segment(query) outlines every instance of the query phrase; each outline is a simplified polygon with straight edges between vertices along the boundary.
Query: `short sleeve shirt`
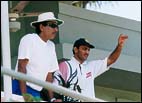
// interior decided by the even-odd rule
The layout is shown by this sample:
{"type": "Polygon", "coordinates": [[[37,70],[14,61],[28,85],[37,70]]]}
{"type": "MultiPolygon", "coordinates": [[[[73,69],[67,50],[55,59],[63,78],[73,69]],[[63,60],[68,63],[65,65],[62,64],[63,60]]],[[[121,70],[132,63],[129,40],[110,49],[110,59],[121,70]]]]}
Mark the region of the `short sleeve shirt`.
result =
{"type": "Polygon", "coordinates": [[[60,81],[59,77],[57,77],[59,74],[60,73],[62,77],[65,81],[66,83],[69,82],[71,83],[69,84],[71,84],[69,88],[78,92],[79,92],[84,95],[90,97],[94,98],[95,97],[94,88],[94,78],[95,78],[109,69],[107,66],[107,57],[103,60],[95,60],[88,62],[86,61],[82,64],[81,64],[73,57],[72,56],[71,60],[67,61],[65,61],[59,64],[59,70],[57,74],[55,72],[55,78],[54,82],[55,84],[59,84],[63,85],[62,84],[58,82],[60,81]],[[74,87],[73,85],[74,83],[74,87]]]}
{"type": "MultiPolygon", "coordinates": [[[[44,42],[38,35],[33,33],[34,34],[30,34],[26,35],[21,39],[19,47],[18,55],[18,59],[28,59],[29,61],[26,67],[27,73],[27,75],[31,76],[37,79],[45,81],[47,76],[48,72],[52,72],[59,69],[58,65],[57,58],[55,51],[55,45],[52,41],[48,40],[47,42],[44,42]]],[[[26,82],[26,84],[34,89],[38,90],[39,92],[42,88],[42,87],[29,82],[26,82]]],[[[17,70],[17,64],[16,66],[16,72],[17,70]]],[[[18,61],[17,62],[18,64],[18,61]]]]}

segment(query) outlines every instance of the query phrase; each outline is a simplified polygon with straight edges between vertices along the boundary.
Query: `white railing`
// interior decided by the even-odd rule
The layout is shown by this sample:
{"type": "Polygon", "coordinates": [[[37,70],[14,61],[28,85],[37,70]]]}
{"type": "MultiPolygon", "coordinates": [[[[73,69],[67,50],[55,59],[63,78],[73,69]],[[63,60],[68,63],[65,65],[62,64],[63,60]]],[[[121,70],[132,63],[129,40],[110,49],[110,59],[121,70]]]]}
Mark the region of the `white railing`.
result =
{"type": "MultiPolygon", "coordinates": [[[[10,45],[10,39],[9,24],[9,20],[8,5],[8,1],[1,1],[1,47],[2,45],[1,49],[2,47],[1,51],[2,53],[1,58],[3,62],[2,61],[2,65],[6,68],[10,69],[11,67],[11,60],[10,45]]],[[[12,93],[12,90],[11,83],[12,85],[11,81],[11,77],[6,75],[2,76],[4,77],[4,83],[3,83],[5,88],[4,89],[5,94],[4,94],[7,100],[11,97],[12,93]]]]}
{"type": "Polygon", "coordinates": [[[84,102],[106,102],[106,101],[96,98],[90,98],[80,94],[81,93],[78,93],[74,91],[68,89],[61,86],[57,86],[49,82],[42,81],[34,78],[28,75],[18,72],[16,72],[12,70],[1,67],[1,73],[7,75],[9,75],[17,79],[23,80],[36,84],[45,88],[49,90],[51,90],[57,93],[72,97],[73,98],[75,98],[83,101],[84,102]]]}

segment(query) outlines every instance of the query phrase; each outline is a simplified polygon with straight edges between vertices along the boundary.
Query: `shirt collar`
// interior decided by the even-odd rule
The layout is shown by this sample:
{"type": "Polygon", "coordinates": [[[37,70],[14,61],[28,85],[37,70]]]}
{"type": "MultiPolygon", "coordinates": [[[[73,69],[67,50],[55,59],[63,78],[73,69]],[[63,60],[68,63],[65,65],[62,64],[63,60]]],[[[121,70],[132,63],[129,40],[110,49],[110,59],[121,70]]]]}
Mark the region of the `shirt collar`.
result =
{"type": "MultiPolygon", "coordinates": [[[[71,61],[72,61],[78,65],[79,64],[81,63],[73,56],[72,55],[71,61]]],[[[80,65],[84,65],[87,64],[87,61],[85,61],[80,65]]]]}

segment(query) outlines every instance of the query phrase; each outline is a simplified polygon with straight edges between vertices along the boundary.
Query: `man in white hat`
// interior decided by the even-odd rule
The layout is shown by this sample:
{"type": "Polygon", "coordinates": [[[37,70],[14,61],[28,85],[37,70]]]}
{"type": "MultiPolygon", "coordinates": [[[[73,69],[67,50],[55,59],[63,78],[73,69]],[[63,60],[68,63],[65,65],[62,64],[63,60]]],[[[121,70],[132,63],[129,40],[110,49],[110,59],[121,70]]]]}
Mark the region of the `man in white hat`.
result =
{"type": "MultiPolygon", "coordinates": [[[[55,48],[55,44],[50,40],[53,40],[55,37],[58,31],[58,26],[62,25],[65,22],[61,20],[56,18],[52,12],[45,12],[47,13],[43,13],[38,16],[38,20],[31,23],[31,26],[35,29],[36,33],[28,34],[23,37],[20,42],[18,53],[18,57],[15,71],[21,72],[40,80],[47,81],[51,82],[52,80],[50,79],[52,75],[52,72],[59,69],[56,55],[55,48]]],[[[12,85],[13,93],[16,94],[21,95],[25,93],[28,93],[35,97],[41,97],[40,92],[42,89],[42,87],[29,82],[26,82],[22,80],[18,80],[14,79],[13,82],[13,87],[12,85]]]]}

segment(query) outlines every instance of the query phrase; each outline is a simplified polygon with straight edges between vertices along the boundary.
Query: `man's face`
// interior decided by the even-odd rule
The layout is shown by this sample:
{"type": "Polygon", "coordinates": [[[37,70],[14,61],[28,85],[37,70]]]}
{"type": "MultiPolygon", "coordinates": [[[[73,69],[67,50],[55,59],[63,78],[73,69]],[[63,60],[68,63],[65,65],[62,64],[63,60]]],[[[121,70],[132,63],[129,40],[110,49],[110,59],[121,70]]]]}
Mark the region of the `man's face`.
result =
{"type": "Polygon", "coordinates": [[[56,21],[51,21],[46,23],[48,24],[46,26],[42,26],[41,30],[42,28],[42,32],[45,38],[50,39],[54,39],[57,34],[58,30],[58,26],[56,21]]]}
{"type": "Polygon", "coordinates": [[[78,48],[76,48],[75,53],[75,57],[77,57],[79,61],[84,62],[88,57],[90,52],[90,48],[87,46],[81,45],[83,46],[81,46],[78,48]]]}

